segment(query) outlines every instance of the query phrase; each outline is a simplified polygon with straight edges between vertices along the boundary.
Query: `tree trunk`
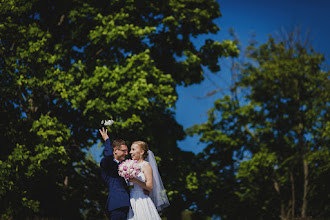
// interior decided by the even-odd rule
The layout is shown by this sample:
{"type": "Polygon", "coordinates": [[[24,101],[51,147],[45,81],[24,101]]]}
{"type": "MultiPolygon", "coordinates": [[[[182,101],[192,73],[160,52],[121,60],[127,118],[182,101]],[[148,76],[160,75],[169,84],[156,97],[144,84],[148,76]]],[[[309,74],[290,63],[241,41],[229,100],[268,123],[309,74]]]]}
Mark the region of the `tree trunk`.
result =
{"type": "Polygon", "coordinates": [[[280,219],[283,220],[287,220],[285,212],[285,205],[284,200],[281,199],[279,184],[278,183],[276,179],[275,181],[275,177],[273,180],[274,184],[275,191],[276,191],[280,198],[281,204],[280,219]]]}
{"type": "Polygon", "coordinates": [[[62,196],[62,200],[66,200],[68,198],[66,197],[68,186],[68,180],[69,182],[68,176],[65,176],[64,182],[62,183],[64,183],[63,186],[63,190],[64,192],[62,196]]]}
{"type": "Polygon", "coordinates": [[[295,212],[294,214],[295,206],[295,190],[294,179],[293,174],[291,169],[290,173],[291,189],[292,193],[292,197],[291,210],[291,219],[295,219],[294,218],[295,212]]]}
{"type": "Polygon", "coordinates": [[[303,124],[301,123],[299,123],[298,136],[299,140],[299,144],[301,151],[301,156],[303,164],[304,183],[303,195],[301,213],[301,217],[304,218],[306,217],[307,209],[307,203],[308,185],[308,162],[306,158],[306,150],[304,145],[303,134],[303,124]]]}
{"type": "Polygon", "coordinates": [[[304,157],[303,160],[304,176],[304,183],[303,200],[301,213],[301,217],[306,217],[307,209],[307,201],[308,185],[308,163],[306,159],[304,157]]]}

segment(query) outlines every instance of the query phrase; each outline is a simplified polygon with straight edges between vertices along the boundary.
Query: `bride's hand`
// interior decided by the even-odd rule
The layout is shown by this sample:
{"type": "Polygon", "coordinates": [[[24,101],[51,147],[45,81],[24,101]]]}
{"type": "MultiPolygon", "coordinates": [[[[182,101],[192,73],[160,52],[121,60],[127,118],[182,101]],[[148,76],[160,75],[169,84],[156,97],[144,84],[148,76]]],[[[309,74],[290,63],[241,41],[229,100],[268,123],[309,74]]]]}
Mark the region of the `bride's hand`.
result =
{"type": "Polygon", "coordinates": [[[134,178],[129,178],[129,182],[136,183],[136,179],[134,178]]]}
{"type": "Polygon", "coordinates": [[[144,194],[148,196],[149,196],[150,192],[149,190],[143,189],[144,194]]]}

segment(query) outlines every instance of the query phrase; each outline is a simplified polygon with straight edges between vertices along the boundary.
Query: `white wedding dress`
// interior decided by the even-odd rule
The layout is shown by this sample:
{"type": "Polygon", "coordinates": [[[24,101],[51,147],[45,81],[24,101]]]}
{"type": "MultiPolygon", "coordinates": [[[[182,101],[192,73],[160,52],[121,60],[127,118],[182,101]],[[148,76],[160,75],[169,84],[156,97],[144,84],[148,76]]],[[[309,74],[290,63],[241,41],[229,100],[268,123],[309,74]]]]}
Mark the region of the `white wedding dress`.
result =
{"type": "MultiPolygon", "coordinates": [[[[143,189],[142,187],[135,183],[134,182],[134,186],[135,187],[130,190],[130,202],[131,206],[129,210],[128,217],[129,220],[161,220],[160,216],[159,215],[153,202],[150,197],[144,194],[143,189]]],[[[142,171],[141,171],[136,178],[140,180],[141,181],[145,182],[145,177],[142,171]]],[[[145,161],[143,161],[140,165],[142,170],[143,165],[147,163],[149,163],[145,161]]]]}

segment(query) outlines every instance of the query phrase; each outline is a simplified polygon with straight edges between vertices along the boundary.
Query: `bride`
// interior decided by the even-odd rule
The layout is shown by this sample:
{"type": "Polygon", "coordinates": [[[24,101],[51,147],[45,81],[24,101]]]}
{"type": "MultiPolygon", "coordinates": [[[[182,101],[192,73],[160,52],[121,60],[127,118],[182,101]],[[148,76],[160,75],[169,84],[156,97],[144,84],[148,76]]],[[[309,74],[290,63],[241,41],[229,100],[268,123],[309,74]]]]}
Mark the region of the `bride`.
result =
{"type": "Polygon", "coordinates": [[[141,171],[138,176],[129,180],[133,185],[135,187],[130,190],[130,202],[131,206],[129,210],[128,217],[129,220],[154,220],[161,219],[158,212],[169,205],[169,202],[161,179],[158,171],[157,164],[154,157],[153,153],[148,149],[147,143],[140,141],[136,141],[132,143],[130,153],[133,160],[137,160],[139,165],[141,166],[141,171]],[[150,191],[150,197],[144,193],[144,189],[150,191]]]}

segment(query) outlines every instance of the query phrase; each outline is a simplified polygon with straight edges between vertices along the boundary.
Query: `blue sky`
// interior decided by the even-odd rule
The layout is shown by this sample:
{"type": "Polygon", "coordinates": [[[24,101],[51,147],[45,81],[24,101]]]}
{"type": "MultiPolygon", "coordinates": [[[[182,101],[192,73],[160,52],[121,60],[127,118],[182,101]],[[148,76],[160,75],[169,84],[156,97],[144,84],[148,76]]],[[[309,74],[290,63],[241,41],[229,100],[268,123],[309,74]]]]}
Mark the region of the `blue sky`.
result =
{"type": "MultiPolygon", "coordinates": [[[[277,34],[282,26],[287,28],[296,25],[301,25],[303,30],[310,30],[310,40],[315,50],[325,55],[328,67],[330,63],[330,20],[329,16],[330,8],[330,1],[326,0],[235,0],[218,0],[222,17],[215,21],[221,29],[218,34],[212,35],[202,36],[194,40],[195,45],[199,45],[203,43],[205,39],[209,38],[220,41],[230,39],[228,28],[234,28],[241,42],[243,47],[247,45],[252,33],[256,34],[255,39],[260,43],[266,43],[269,34],[277,34]]],[[[179,98],[176,107],[176,120],[182,125],[187,128],[193,125],[202,123],[207,120],[207,110],[213,107],[213,102],[224,94],[219,93],[211,97],[201,99],[196,97],[205,96],[208,92],[218,88],[210,80],[214,82],[226,92],[230,79],[228,69],[228,64],[225,60],[219,63],[223,70],[215,75],[206,71],[207,78],[200,84],[187,87],[177,87],[179,98]]],[[[206,145],[198,142],[198,136],[188,137],[184,140],[177,143],[182,150],[200,153],[206,145]]]]}

